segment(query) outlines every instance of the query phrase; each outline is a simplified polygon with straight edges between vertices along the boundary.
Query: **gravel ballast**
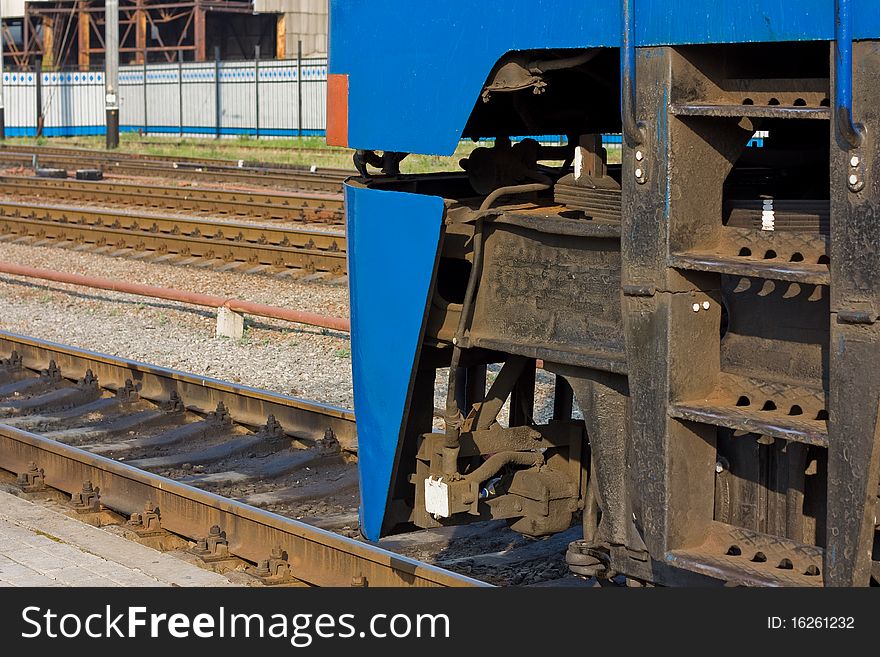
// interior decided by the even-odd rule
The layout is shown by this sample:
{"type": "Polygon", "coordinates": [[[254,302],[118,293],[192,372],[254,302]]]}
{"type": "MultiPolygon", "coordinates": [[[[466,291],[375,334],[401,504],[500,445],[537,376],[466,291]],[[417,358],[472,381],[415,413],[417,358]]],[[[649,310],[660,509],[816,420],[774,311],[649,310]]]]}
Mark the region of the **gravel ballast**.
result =
{"type": "MultiPolygon", "coordinates": [[[[118,356],[349,408],[353,407],[349,334],[268,319],[247,317],[245,336],[239,341],[215,336],[216,316],[212,309],[174,302],[5,275],[0,275],[0,329],[118,356]]],[[[347,289],[343,286],[280,280],[267,277],[142,262],[48,247],[34,247],[0,243],[0,260],[23,265],[232,297],[305,311],[347,317],[347,289]]]]}
{"type": "MultiPolygon", "coordinates": [[[[0,329],[96,351],[348,408],[354,408],[349,334],[269,319],[247,316],[245,336],[239,341],[216,336],[216,313],[211,308],[0,274],[0,329]]],[[[51,247],[34,247],[0,242],[0,261],[91,276],[123,280],[245,300],[340,317],[348,317],[348,287],[315,282],[305,283],[271,277],[139,261],[51,247]]],[[[552,415],[553,376],[539,369],[536,382],[535,421],[546,422],[552,415]]],[[[439,370],[434,403],[439,410],[445,407],[447,370],[439,370]]],[[[500,367],[491,365],[487,383],[492,382],[500,367]]],[[[504,425],[508,414],[507,406],[500,415],[504,425]]],[[[441,429],[444,423],[437,417],[434,428],[441,429]]]]}

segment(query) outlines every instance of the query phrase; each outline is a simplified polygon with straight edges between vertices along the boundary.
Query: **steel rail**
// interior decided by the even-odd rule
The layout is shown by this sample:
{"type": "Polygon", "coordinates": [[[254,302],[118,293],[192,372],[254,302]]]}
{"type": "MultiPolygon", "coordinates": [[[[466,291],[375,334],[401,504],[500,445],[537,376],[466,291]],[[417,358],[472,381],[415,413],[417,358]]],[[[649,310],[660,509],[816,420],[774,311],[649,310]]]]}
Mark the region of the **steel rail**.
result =
{"type": "Polygon", "coordinates": [[[287,553],[292,575],[304,583],[316,586],[430,587],[481,586],[483,582],[436,567],[220,496],[24,431],[0,424],[0,467],[15,473],[27,472],[32,462],[43,470],[45,484],[71,494],[81,490],[84,482],[89,481],[100,489],[101,503],[115,511],[128,515],[141,511],[147,502],[160,508],[162,528],[193,540],[206,536],[213,525],[225,531],[231,554],[255,563],[269,557],[272,549],[279,548],[287,553]]]}
{"type": "Polygon", "coordinates": [[[188,187],[152,185],[148,186],[104,181],[98,182],[15,176],[0,176],[0,193],[12,196],[30,196],[56,198],[68,201],[86,201],[93,203],[114,204],[221,215],[254,217],[264,219],[322,223],[343,223],[343,198],[338,195],[305,193],[279,194],[264,192],[222,190],[203,187],[188,187]]]}
{"type": "Polygon", "coordinates": [[[343,234],[290,228],[258,226],[254,224],[167,217],[61,206],[40,206],[32,204],[1,202],[0,207],[0,237],[28,237],[77,245],[114,248],[118,251],[154,252],[157,256],[166,254],[284,268],[295,268],[310,271],[344,274],[346,270],[345,240],[343,234]]]}
{"type": "MultiPolygon", "coordinates": [[[[237,167],[232,165],[210,165],[192,164],[178,160],[137,160],[114,157],[110,158],[104,154],[96,155],[38,154],[41,166],[56,167],[65,169],[100,168],[105,172],[126,176],[164,178],[226,184],[244,184],[276,188],[328,193],[340,193],[344,175],[336,172],[325,174],[295,169],[274,169],[237,167]]],[[[35,154],[10,151],[0,149],[0,161],[21,166],[31,166],[35,154]]]]}
{"type": "Polygon", "coordinates": [[[289,309],[228,297],[196,293],[189,291],[116,280],[24,266],[4,262],[0,262],[0,273],[52,281],[61,283],[119,292],[215,308],[224,307],[237,312],[263,317],[271,318],[346,332],[350,332],[350,323],[348,319],[289,309]]]}
{"type": "Polygon", "coordinates": [[[0,217],[38,219],[47,222],[87,226],[119,228],[134,231],[195,237],[204,236],[218,241],[243,242],[336,252],[346,250],[345,234],[341,232],[282,226],[272,226],[247,222],[237,222],[164,215],[139,211],[123,211],[79,206],[38,204],[28,201],[0,201],[0,217]]]}
{"type": "MultiPolygon", "coordinates": [[[[125,516],[141,511],[147,502],[160,510],[161,528],[195,541],[207,535],[215,524],[225,532],[230,553],[254,564],[269,557],[272,550],[278,548],[286,552],[292,575],[302,583],[319,586],[464,586],[484,584],[478,581],[230,499],[125,464],[21,429],[0,423],[0,468],[19,474],[32,471],[32,463],[42,471],[44,484],[73,495],[81,490],[85,481],[100,489],[100,504],[125,516]]],[[[113,390],[113,384],[128,378],[139,382],[141,398],[163,400],[175,389],[189,409],[203,413],[221,400],[235,420],[242,423],[242,415],[265,413],[268,407],[257,402],[271,400],[282,424],[295,416],[311,413],[342,431],[353,430],[353,419],[347,411],[265,392],[8,333],[0,332],[0,354],[19,353],[26,368],[37,371],[50,359],[55,361],[65,378],[79,378],[90,368],[104,387],[113,390]],[[207,401],[204,390],[220,393],[207,401]]]]}
{"type": "MultiPolygon", "coordinates": [[[[113,152],[84,148],[43,146],[14,144],[15,145],[0,145],[0,152],[21,153],[40,156],[72,156],[99,160],[103,162],[122,161],[146,161],[182,165],[255,170],[270,172],[297,172],[320,176],[336,176],[342,179],[357,173],[354,169],[320,168],[313,172],[304,165],[279,163],[270,163],[237,159],[187,157],[141,153],[113,152]]],[[[344,149],[303,149],[295,148],[289,150],[297,152],[343,152],[351,152],[344,149]]]]}
{"type": "Polygon", "coordinates": [[[90,368],[104,389],[114,391],[125,385],[128,379],[139,386],[139,395],[145,399],[157,402],[167,400],[171,390],[175,390],[186,407],[190,410],[203,414],[213,411],[222,401],[236,421],[250,427],[262,427],[269,415],[273,415],[289,435],[311,441],[321,440],[330,429],[343,448],[349,451],[357,451],[357,442],[354,414],[346,409],[178,371],[42,340],[0,330],[0,354],[7,358],[14,350],[20,355],[24,366],[35,371],[44,368],[49,360],[54,360],[66,379],[80,380],[90,368]]]}

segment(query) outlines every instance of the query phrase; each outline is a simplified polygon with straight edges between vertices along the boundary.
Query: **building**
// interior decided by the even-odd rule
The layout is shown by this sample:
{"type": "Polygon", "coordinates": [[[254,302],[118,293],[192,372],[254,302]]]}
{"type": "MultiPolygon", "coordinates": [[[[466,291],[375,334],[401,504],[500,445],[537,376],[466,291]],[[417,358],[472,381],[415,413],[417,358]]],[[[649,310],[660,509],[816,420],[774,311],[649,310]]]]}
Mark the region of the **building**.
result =
{"type": "MultiPolygon", "coordinates": [[[[141,64],[146,62],[207,61],[218,55],[224,60],[254,59],[259,46],[259,57],[268,59],[296,57],[300,40],[303,56],[325,56],[327,51],[327,0],[120,0],[120,59],[123,64],[141,64]]],[[[104,0],[1,0],[4,22],[3,34],[5,66],[21,69],[31,69],[39,63],[43,69],[70,68],[88,69],[103,64],[104,0]]]]}

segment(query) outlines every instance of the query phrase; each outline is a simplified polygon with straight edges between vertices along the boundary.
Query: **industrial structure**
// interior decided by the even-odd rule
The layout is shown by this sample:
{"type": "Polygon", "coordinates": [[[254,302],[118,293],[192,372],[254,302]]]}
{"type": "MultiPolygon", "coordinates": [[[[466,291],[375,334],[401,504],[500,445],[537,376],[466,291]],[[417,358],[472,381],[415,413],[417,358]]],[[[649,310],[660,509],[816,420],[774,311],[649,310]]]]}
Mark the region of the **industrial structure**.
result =
{"type": "MultiPolygon", "coordinates": [[[[260,57],[282,59],[296,56],[301,41],[304,56],[326,55],[327,9],[325,0],[120,0],[120,64],[133,64],[211,60],[218,54],[222,60],[253,59],[258,51],[260,57]]],[[[4,46],[7,67],[30,71],[38,63],[45,70],[77,68],[83,70],[104,66],[104,0],[3,0],[4,46]]]]}
{"type": "Polygon", "coordinates": [[[345,183],[355,408],[358,427],[362,532],[369,538],[495,519],[528,536],[580,534],[568,547],[567,563],[577,575],[607,579],[625,575],[630,584],[850,586],[880,585],[880,376],[880,140],[880,3],[876,0],[623,0],[619,2],[508,0],[501,11],[494,3],[332,0],[327,141],[356,149],[360,176],[345,183]],[[408,153],[453,155],[462,137],[485,141],[450,173],[401,175],[399,163],[408,153]],[[538,412],[536,379],[556,383],[551,415],[538,412]],[[562,148],[515,135],[568,135],[562,148]],[[619,153],[603,149],[602,134],[623,133],[619,153]],[[382,43],[382,74],[362,50],[382,43]],[[767,131],[760,148],[752,145],[756,131],[767,131]]]}

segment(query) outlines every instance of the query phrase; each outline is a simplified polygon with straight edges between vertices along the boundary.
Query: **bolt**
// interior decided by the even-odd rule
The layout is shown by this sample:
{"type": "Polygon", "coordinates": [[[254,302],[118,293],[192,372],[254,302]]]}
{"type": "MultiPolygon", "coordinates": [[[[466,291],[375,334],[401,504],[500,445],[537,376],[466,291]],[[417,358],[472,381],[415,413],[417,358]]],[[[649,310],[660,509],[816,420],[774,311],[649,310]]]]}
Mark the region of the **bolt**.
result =
{"type": "Polygon", "coordinates": [[[724,467],[722,463],[720,462],[716,462],[715,469],[716,473],[720,473],[724,471],[724,467]]]}
{"type": "Polygon", "coordinates": [[[858,176],[855,174],[853,174],[849,176],[849,183],[850,185],[854,185],[858,184],[858,176]]]}
{"type": "Polygon", "coordinates": [[[641,168],[637,168],[635,171],[635,177],[638,178],[642,178],[643,176],[643,171],[641,168]]]}
{"type": "Polygon", "coordinates": [[[851,167],[855,168],[859,166],[860,162],[860,158],[856,155],[855,155],[851,157],[850,163],[851,167]]]}
{"type": "Polygon", "coordinates": [[[708,301],[704,301],[702,304],[703,309],[708,310],[710,307],[710,302],[708,301]]]}
{"type": "Polygon", "coordinates": [[[700,308],[700,304],[698,303],[694,303],[692,306],[693,311],[695,312],[699,312],[700,308]]]}
{"type": "Polygon", "coordinates": [[[642,152],[643,151],[637,150],[635,154],[635,159],[638,161],[642,161],[644,157],[644,156],[642,152]]]}

